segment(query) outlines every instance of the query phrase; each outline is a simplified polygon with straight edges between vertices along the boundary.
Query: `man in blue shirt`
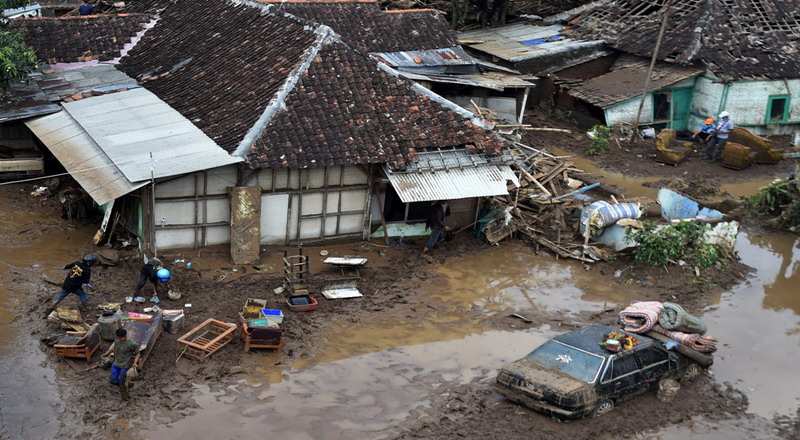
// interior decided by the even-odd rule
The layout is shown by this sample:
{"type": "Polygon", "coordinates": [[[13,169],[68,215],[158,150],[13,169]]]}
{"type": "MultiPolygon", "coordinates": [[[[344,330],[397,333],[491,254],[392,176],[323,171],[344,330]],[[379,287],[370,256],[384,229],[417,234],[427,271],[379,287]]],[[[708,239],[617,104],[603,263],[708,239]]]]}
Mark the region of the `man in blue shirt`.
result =
{"type": "Polygon", "coordinates": [[[709,118],[704,121],[705,123],[699,127],[698,131],[693,134],[692,137],[693,139],[698,140],[698,139],[703,143],[708,142],[711,138],[715,127],[713,118],[709,118]]]}
{"type": "Polygon", "coordinates": [[[91,15],[95,14],[95,10],[94,6],[88,3],[87,0],[84,0],[82,5],[79,7],[79,11],[78,11],[80,16],[91,15]]]}
{"type": "Polygon", "coordinates": [[[713,132],[714,136],[708,143],[705,154],[705,159],[715,163],[722,161],[722,155],[730,133],[734,129],[734,125],[729,116],[728,111],[723,111],[719,116],[720,119],[717,124],[713,132]]]}

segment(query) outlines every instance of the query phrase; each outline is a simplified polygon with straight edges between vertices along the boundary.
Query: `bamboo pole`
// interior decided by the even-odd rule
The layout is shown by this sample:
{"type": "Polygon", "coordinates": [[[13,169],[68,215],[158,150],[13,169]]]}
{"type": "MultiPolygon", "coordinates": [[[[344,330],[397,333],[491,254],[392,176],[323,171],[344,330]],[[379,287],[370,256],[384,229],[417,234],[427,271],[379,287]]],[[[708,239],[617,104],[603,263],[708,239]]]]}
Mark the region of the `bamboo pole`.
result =
{"type": "Polygon", "coordinates": [[[653,69],[658,57],[658,54],[665,32],[667,26],[673,0],[667,0],[661,27],[647,74],[637,113],[636,121],[633,127],[634,132],[639,135],[638,127],[646,96],[648,92],[650,84],[653,69]]]}

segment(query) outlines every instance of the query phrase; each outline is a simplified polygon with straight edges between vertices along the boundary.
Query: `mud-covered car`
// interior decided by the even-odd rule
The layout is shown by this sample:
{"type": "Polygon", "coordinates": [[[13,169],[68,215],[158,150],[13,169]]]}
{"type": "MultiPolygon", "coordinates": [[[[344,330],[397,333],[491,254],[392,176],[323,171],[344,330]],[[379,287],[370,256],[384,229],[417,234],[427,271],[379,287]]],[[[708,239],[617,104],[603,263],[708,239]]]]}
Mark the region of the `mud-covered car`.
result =
{"type": "Polygon", "coordinates": [[[500,370],[493,386],[495,390],[508,399],[533,409],[561,418],[569,419],[587,417],[597,417],[613,409],[616,404],[656,386],[661,378],[672,378],[682,381],[691,380],[702,372],[702,368],[688,358],[676,352],[666,350],[660,342],[643,335],[634,335],[639,342],[631,349],[616,353],[610,352],[599,345],[610,332],[622,330],[604,325],[592,325],[560,335],[549,340],[524,358],[511,363],[500,370]]]}

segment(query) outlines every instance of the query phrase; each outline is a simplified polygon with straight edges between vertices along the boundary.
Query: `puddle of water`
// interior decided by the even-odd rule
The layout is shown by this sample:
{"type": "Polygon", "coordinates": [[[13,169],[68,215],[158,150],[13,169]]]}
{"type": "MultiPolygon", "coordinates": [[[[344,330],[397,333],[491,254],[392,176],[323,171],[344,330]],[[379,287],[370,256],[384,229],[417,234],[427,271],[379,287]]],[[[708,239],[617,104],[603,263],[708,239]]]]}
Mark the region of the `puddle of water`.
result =
{"type": "MultiPolygon", "coordinates": [[[[0,248],[0,338],[4,343],[0,345],[0,377],[2,381],[0,394],[0,438],[54,438],[65,420],[72,416],[66,415],[60,402],[55,370],[45,366],[45,357],[36,338],[20,334],[12,322],[19,312],[13,308],[19,304],[22,295],[30,295],[33,289],[39,288],[39,280],[44,272],[52,279],[61,281],[63,274],[59,269],[79,256],[75,250],[90,242],[94,228],[80,228],[64,231],[64,225],[53,210],[34,207],[30,209],[11,206],[6,191],[0,195],[0,239],[3,244],[0,248]]],[[[53,297],[59,288],[53,286],[53,297]]]]}
{"type": "Polygon", "coordinates": [[[793,235],[775,234],[760,237],[740,232],[736,248],[744,263],[756,268],[757,272],[746,282],[723,294],[718,305],[713,307],[703,316],[712,334],[720,339],[724,345],[718,352],[713,370],[718,382],[729,382],[749,396],[749,411],[770,419],[775,414],[792,414],[797,410],[800,392],[797,386],[796,366],[800,364],[800,300],[797,286],[800,281],[800,239],[793,235]]]}
{"type": "Polygon", "coordinates": [[[438,269],[445,281],[426,287],[427,294],[446,302],[467,305],[473,304],[486,311],[493,312],[511,309],[529,309],[569,314],[576,311],[599,309],[603,302],[623,302],[630,299],[634,292],[616,284],[598,280],[593,272],[585,270],[581,264],[555,260],[551,255],[544,253],[537,255],[531,246],[517,241],[508,241],[474,256],[452,259],[438,269]]]}
{"type": "Polygon", "coordinates": [[[339,360],[304,369],[285,372],[280,383],[256,387],[239,384],[221,389],[211,389],[203,384],[197,387],[197,401],[201,408],[196,414],[179,421],[164,425],[144,434],[150,438],[184,437],[211,438],[250,438],[272,434],[292,439],[339,438],[375,438],[378,432],[404,420],[413,409],[428,404],[425,400],[431,389],[444,382],[466,383],[476,378],[494,377],[496,369],[509,362],[525,355],[554,334],[547,327],[536,331],[504,332],[492,331],[455,340],[421,344],[339,360]]]}
{"type": "Polygon", "coordinates": [[[762,419],[726,420],[710,422],[704,419],[697,419],[684,424],[669,427],[656,433],[643,435],[645,440],[683,440],[687,439],[700,440],[737,439],[762,440],[771,440],[780,438],[775,434],[771,432],[772,426],[766,421],[762,419]]]}

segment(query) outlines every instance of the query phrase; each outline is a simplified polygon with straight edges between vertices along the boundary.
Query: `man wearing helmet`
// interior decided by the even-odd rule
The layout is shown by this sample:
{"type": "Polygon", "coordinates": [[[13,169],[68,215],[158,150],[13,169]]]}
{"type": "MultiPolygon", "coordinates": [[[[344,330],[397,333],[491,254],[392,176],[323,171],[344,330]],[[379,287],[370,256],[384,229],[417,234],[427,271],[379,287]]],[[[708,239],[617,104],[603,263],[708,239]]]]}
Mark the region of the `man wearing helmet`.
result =
{"type": "Polygon", "coordinates": [[[705,154],[705,159],[715,163],[720,162],[730,133],[734,129],[734,125],[727,110],[719,114],[719,120],[713,132],[714,135],[708,143],[705,154]]]}
{"type": "Polygon", "coordinates": [[[158,287],[159,283],[163,283],[168,290],[169,288],[169,284],[170,274],[168,270],[164,268],[158,259],[152,258],[140,268],[140,278],[135,287],[134,296],[135,296],[149,280],[152,288],[152,295],[151,302],[158,303],[158,287]]]}
{"type": "Polygon", "coordinates": [[[88,302],[88,298],[82,286],[87,285],[91,290],[93,285],[89,284],[91,277],[91,268],[97,261],[96,255],[91,254],[87,254],[79,261],[64,266],[62,270],[70,270],[62,285],[62,290],[56,297],[53,302],[44,313],[45,318],[49,315],[62,300],[72,293],[74,293],[79,297],[82,308],[86,306],[88,302]]]}

